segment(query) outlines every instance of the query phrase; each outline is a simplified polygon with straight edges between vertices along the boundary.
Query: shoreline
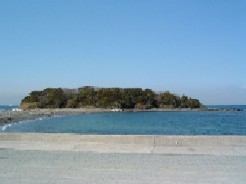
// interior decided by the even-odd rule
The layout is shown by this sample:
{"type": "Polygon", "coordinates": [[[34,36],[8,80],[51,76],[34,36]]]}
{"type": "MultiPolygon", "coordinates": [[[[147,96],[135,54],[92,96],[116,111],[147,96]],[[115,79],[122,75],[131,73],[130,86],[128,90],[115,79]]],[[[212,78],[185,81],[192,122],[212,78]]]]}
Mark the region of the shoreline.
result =
{"type": "Polygon", "coordinates": [[[65,108],[63,109],[34,109],[18,111],[4,111],[0,112],[0,126],[3,126],[8,124],[17,123],[21,121],[30,120],[34,120],[40,118],[49,117],[53,117],[59,115],[74,115],[78,114],[95,113],[106,112],[110,112],[110,109],[91,109],[87,108],[73,109],[65,108]]]}
{"type": "Polygon", "coordinates": [[[58,115],[73,115],[80,114],[93,113],[114,112],[165,112],[178,111],[182,112],[187,111],[201,111],[201,109],[125,109],[122,111],[112,111],[112,109],[98,108],[73,108],[75,109],[70,108],[50,109],[41,109],[38,108],[34,109],[25,110],[17,111],[10,111],[12,110],[4,111],[0,112],[0,126],[3,126],[9,124],[17,123],[21,121],[30,120],[34,120],[40,118],[48,117],[52,117],[58,115]]]}
{"type": "Polygon", "coordinates": [[[186,108],[188,109],[163,109],[159,108],[149,109],[119,109],[119,111],[113,111],[113,109],[99,108],[70,108],[50,109],[41,109],[38,108],[34,109],[27,109],[19,111],[14,111],[10,110],[4,111],[0,111],[0,126],[4,126],[10,124],[17,123],[21,121],[32,120],[39,119],[37,118],[53,117],[57,115],[74,115],[79,114],[94,113],[115,112],[179,112],[200,111],[240,111],[237,109],[206,109],[202,108],[196,109],[192,109],[186,108]]]}

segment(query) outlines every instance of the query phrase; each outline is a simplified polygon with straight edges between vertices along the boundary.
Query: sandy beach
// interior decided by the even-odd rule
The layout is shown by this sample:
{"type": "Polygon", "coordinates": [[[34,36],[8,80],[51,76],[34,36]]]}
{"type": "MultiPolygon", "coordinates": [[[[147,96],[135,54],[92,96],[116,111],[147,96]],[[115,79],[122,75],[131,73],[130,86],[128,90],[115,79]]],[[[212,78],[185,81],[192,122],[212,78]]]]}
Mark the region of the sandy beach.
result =
{"type": "Polygon", "coordinates": [[[42,184],[47,183],[51,184],[88,183],[107,184],[111,183],[128,184],[156,183],[173,184],[188,184],[192,183],[201,184],[244,184],[246,180],[246,136],[133,136],[106,136],[63,134],[18,133],[0,133],[0,181],[4,184],[29,184],[33,183],[42,184]]]}

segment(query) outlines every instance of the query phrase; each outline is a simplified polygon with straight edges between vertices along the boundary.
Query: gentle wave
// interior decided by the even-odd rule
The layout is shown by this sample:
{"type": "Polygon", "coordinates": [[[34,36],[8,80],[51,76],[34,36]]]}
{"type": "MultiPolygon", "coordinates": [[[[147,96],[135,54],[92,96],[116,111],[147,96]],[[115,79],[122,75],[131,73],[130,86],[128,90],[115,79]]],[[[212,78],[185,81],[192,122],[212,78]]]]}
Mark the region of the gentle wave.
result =
{"type": "Polygon", "coordinates": [[[43,118],[40,117],[32,120],[24,120],[14,123],[7,124],[3,126],[2,127],[0,130],[3,132],[7,130],[9,128],[16,125],[20,125],[32,122],[46,120],[44,119],[50,118],[52,117],[41,117],[43,118]]]}
{"type": "Polygon", "coordinates": [[[65,115],[53,115],[55,116],[47,117],[41,117],[31,120],[25,120],[19,121],[15,123],[5,124],[7,125],[0,126],[0,132],[2,132],[6,131],[13,126],[18,125],[27,124],[25,123],[30,123],[38,121],[42,121],[44,120],[56,118],[62,117],[65,115]]]}
{"type": "Polygon", "coordinates": [[[8,124],[4,125],[1,129],[1,131],[5,131],[7,128],[12,126],[12,124],[8,124]]]}
{"type": "Polygon", "coordinates": [[[10,110],[11,112],[13,109],[17,109],[20,107],[16,105],[12,106],[0,105],[0,112],[6,111],[10,110]]]}

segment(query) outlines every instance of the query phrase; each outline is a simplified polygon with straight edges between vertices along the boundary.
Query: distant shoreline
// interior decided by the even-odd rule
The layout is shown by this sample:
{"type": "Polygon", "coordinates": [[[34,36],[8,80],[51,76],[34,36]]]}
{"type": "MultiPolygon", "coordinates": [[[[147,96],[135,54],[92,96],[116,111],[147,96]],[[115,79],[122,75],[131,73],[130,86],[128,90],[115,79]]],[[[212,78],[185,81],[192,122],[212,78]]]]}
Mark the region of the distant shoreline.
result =
{"type": "MultiPolygon", "coordinates": [[[[48,117],[52,117],[58,115],[68,115],[79,114],[94,113],[113,112],[112,109],[96,108],[70,108],[50,109],[43,109],[35,108],[37,109],[33,109],[18,111],[13,111],[9,110],[0,112],[0,126],[3,126],[7,124],[17,123],[21,121],[30,120],[34,120],[39,118],[48,117]]],[[[199,111],[240,111],[240,109],[206,109],[202,108],[196,109],[191,109],[187,108],[183,109],[176,108],[172,109],[167,109],[156,108],[152,109],[124,109],[121,111],[126,112],[174,112],[178,112],[199,111]]]]}

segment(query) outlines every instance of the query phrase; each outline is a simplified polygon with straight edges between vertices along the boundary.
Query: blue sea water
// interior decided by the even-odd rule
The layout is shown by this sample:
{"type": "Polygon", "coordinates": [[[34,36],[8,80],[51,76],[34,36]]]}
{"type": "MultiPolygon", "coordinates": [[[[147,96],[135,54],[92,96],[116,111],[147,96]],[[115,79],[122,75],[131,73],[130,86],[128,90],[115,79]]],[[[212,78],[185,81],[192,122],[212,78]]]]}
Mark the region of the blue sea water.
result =
{"type": "Polygon", "coordinates": [[[246,135],[246,106],[239,106],[244,111],[196,111],[174,112],[120,112],[88,114],[63,116],[29,121],[25,121],[7,126],[1,130],[5,132],[21,132],[66,133],[88,134],[111,135],[246,135]]]}
{"type": "Polygon", "coordinates": [[[3,111],[11,110],[15,108],[16,108],[20,107],[16,105],[0,105],[0,112],[3,111]]]}
{"type": "Polygon", "coordinates": [[[220,109],[235,109],[246,110],[246,105],[208,105],[207,108],[214,108],[217,109],[215,108],[220,109]]]}

